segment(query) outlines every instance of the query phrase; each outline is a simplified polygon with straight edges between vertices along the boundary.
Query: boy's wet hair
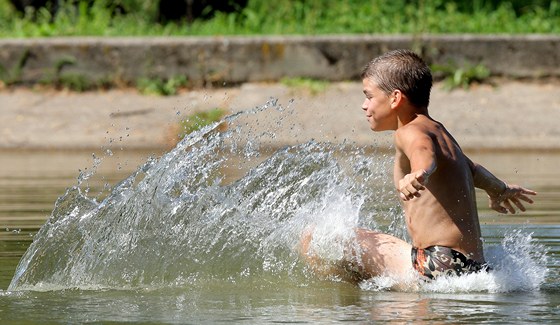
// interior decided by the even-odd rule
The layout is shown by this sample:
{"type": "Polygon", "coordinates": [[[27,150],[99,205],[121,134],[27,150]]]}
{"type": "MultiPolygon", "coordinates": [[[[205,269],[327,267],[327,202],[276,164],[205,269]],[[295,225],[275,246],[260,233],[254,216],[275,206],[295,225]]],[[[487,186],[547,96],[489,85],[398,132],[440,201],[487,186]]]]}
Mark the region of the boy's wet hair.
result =
{"type": "Polygon", "coordinates": [[[432,82],[432,77],[430,69],[422,59],[415,53],[409,50],[400,49],[388,52],[374,59],[367,64],[363,70],[361,76],[362,80],[370,77],[377,85],[380,89],[388,95],[392,92],[397,89],[404,93],[407,98],[414,106],[421,107],[428,107],[432,82]]]}

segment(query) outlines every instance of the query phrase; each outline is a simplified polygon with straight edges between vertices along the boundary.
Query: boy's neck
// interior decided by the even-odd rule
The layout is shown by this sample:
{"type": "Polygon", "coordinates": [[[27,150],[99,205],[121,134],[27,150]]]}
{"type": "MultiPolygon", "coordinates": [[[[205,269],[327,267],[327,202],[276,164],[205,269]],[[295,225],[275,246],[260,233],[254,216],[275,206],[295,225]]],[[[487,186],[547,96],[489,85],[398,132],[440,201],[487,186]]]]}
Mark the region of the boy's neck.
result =
{"type": "Polygon", "coordinates": [[[430,118],[426,107],[422,107],[422,108],[409,105],[408,106],[402,107],[399,109],[398,116],[398,127],[401,127],[411,122],[417,118],[419,116],[426,116],[424,117],[430,118]]]}

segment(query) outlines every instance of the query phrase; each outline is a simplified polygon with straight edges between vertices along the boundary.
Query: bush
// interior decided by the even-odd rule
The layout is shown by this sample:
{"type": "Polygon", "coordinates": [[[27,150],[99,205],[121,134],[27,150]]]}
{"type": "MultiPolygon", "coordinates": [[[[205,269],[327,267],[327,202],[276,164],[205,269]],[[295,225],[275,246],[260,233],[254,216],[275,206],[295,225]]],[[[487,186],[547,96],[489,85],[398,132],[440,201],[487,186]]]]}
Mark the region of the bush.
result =
{"type": "Polygon", "coordinates": [[[560,33],[560,0],[507,1],[487,0],[462,1],[426,0],[353,0],[339,1],[317,0],[259,0],[219,1],[201,0],[196,3],[217,3],[229,5],[229,10],[219,10],[209,5],[197,11],[200,16],[181,19],[162,19],[159,7],[161,2],[157,0],[142,1],[138,0],[58,1],[57,11],[43,7],[37,9],[29,8],[20,14],[7,0],[0,0],[0,37],[23,37],[81,35],[119,36],[160,35],[211,35],[254,34],[325,34],[350,33],[560,33]]]}

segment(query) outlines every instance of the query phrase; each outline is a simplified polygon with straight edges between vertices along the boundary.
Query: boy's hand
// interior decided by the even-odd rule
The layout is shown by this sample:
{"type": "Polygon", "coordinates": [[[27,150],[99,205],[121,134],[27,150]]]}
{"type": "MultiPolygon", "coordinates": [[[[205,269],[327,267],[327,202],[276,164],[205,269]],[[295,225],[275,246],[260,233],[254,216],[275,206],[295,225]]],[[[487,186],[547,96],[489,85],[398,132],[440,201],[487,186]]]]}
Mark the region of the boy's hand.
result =
{"type": "Polygon", "coordinates": [[[420,191],[425,189],[425,184],[427,183],[429,174],[423,169],[406,175],[399,181],[399,187],[398,189],[400,197],[403,201],[407,201],[416,197],[420,197],[420,191]]]}
{"type": "Polygon", "coordinates": [[[512,185],[506,184],[506,188],[501,194],[495,195],[489,195],[490,204],[489,207],[498,212],[506,214],[509,212],[513,214],[516,212],[514,205],[521,211],[527,211],[521,201],[524,201],[532,204],[534,201],[526,195],[534,195],[538,194],[534,191],[526,189],[517,185],[512,185]]]}

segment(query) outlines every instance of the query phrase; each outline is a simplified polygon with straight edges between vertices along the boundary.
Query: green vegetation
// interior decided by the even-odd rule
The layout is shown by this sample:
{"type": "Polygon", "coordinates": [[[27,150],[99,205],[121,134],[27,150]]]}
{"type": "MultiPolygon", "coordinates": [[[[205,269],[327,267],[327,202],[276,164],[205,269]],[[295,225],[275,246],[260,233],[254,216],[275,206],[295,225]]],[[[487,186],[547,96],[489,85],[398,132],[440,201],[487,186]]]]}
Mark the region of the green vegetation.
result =
{"type": "Polygon", "coordinates": [[[188,84],[186,76],[176,76],[165,80],[158,78],[141,78],[137,81],[136,86],[143,94],[156,95],[160,95],[164,96],[175,95],[181,87],[185,87],[188,84]]]}
{"type": "Polygon", "coordinates": [[[1,83],[7,85],[11,85],[16,83],[20,81],[22,71],[30,55],[29,51],[27,49],[21,56],[18,60],[17,64],[11,69],[8,69],[1,64],[0,65],[0,79],[1,83]]]}
{"type": "Polygon", "coordinates": [[[328,87],[329,83],[328,81],[314,79],[308,78],[299,77],[295,78],[282,78],[279,82],[289,87],[300,89],[304,89],[308,91],[313,95],[317,94],[324,91],[328,87]]]}
{"type": "Polygon", "coordinates": [[[91,89],[100,88],[93,85],[86,76],[79,74],[73,74],[69,73],[57,76],[56,79],[51,80],[47,79],[41,82],[43,85],[52,86],[58,89],[66,89],[79,92],[83,92],[91,89]]]}
{"type": "Polygon", "coordinates": [[[185,119],[180,122],[181,133],[178,137],[182,138],[191,133],[198,130],[207,125],[220,121],[226,112],[219,108],[214,108],[212,110],[194,113],[194,114],[185,119]]]}
{"type": "Polygon", "coordinates": [[[389,33],[407,33],[411,34],[432,33],[560,33],[560,0],[514,0],[508,1],[486,0],[353,0],[339,1],[317,0],[249,0],[247,6],[230,13],[217,12],[208,19],[196,19],[189,23],[185,21],[162,23],[158,21],[157,0],[122,0],[118,1],[98,0],[89,5],[84,1],[60,1],[60,8],[55,15],[43,8],[36,11],[28,10],[24,13],[17,12],[7,0],[0,0],[0,37],[40,37],[77,35],[82,36],[93,35],[97,36],[230,35],[286,34],[389,33]]]}
{"type": "Polygon", "coordinates": [[[47,86],[51,86],[60,89],[67,89],[75,91],[81,92],[95,88],[93,84],[85,75],[74,73],[67,72],[63,72],[63,69],[66,67],[75,65],[76,61],[75,57],[66,57],[61,59],[56,63],[54,68],[52,72],[48,73],[40,82],[42,84],[47,86]]]}
{"type": "Polygon", "coordinates": [[[454,64],[450,64],[448,65],[434,65],[431,67],[436,78],[443,78],[444,86],[446,89],[451,90],[458,88],[462,88],[466,89],[471,85],[475,83],[482,83],[488,80],[490,76],[490,70],[482,64],[473,65],[471,64],[466,64],[460,67],[454,64]]]}

